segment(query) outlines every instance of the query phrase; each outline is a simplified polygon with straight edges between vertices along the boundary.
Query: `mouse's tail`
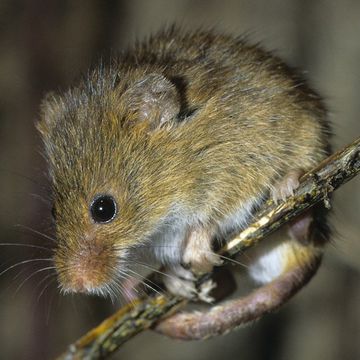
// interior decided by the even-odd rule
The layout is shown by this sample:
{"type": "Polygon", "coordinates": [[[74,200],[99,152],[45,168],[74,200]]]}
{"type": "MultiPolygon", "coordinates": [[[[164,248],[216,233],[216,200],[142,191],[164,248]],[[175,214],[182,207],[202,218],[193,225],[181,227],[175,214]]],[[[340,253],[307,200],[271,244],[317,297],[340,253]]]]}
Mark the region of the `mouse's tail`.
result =
{"type": "Polygon", "coordinates": [[[250,323],[260,318],[267,313],[275,310],[285,303],[310,280],[317,270],[320,264],[322,256],[322,250],[311,245],[302,247],[307,256],[301,257],[302,261],[292,262],[291,266],[287,267],[286,271],[267,284],[260,287],[255,290],[247,296],[218,305],[205,312],[196,312],[178,313],[162,321],[156,325],[155,330],[165,335],[175,338],[186,340],[195,340],[204,339],[224,334],[234,329],[250,323]]]}

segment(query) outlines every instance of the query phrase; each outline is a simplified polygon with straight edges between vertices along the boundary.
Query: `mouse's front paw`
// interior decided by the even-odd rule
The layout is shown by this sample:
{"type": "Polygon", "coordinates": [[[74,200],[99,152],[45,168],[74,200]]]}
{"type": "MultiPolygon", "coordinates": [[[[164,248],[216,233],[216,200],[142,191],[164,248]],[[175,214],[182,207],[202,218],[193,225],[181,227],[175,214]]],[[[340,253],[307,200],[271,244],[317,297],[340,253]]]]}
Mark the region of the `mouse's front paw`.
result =
{"type": "Polygon", "coordinates": [[[298,188],[299,184],[299,179],[304,172],[300,170],[294,170],[285,175],[282,179],[275,184],[271,192],[272,199],[273,199],[275,203],[278,203],[279,201],[283,201],[288,197],[293,195],[295,190],[298,188]]]}
{"type": "Polygon", "coordinates": [[[175,295],[180,296],[186,298],[190,300],[200,300],[206,302],[213,302],[214,300],[210,294],[212,290],[216,287],[216,284],[210,279],[199,285],[199,287],[196,286],[196,279],[192,272],[186,269],[180,265],[176,266],[173,266],[167,269],[163,276],[163,281],[168,291],[175,295]]]}
{"type": "Polygon", "coordinates": [[[166,269],[163,276],[163,281],[168,291],[175,295],[176,295],[190,299],[194,299],[196,296],[195,278],[191,271],[186,269],[180,265],[175,265],[177,266],[172,266],[166,269]]]}
{"type": "Polygon", "coordinates": [[[199,274],[210,272],[214,266],[221,265],[223,262],[218,254],[213,251],[211,247],[211,237],[210,233],[203,228],[197,228],[190,231],[184,251],[182,261],[184,265],[191,269],[194,273],[199,274]]]}
{"type": "Polygon", "coordinates": [[[214,266],[220,266],[223,262],[219,255],[210,250],[206,251],[199,250],[195,250],[188,247],[184,253],[183,260],[184,265],[189,268],[196,274],[201,274],[211,272],[214,266]]]}

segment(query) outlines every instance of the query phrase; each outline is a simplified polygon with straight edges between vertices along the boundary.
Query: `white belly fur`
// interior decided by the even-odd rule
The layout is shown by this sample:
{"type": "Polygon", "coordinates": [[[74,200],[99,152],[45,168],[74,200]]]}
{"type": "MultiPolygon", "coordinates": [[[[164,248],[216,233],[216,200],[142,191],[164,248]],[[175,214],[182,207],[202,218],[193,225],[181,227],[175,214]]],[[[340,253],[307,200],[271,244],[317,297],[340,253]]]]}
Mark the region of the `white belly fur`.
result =
{"type": "Polygon", "coordinates": [[[268,283],[283,273],[286,269],[290,255],[290,254],[294,252],[293,242],[290,238],[287,232],[287,228],[280,229],[280,230],[266,238],[263,242],[254,248],[247,251],[245,257],[247,261],[248,269],[249,274],[253,280],[260,284],[268,283]]]}

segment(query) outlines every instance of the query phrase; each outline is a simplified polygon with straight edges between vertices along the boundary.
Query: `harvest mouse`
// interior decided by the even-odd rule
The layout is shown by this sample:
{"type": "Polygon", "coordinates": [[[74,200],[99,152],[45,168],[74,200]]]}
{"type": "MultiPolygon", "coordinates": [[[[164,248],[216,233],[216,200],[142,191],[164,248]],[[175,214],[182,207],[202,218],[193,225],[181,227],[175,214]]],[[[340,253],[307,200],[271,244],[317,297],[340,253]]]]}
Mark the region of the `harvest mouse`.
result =
{"type": "MultiPolygon", "coordinates": [[[[324,106],[318,95],[297,75],[278,58],[245,40],[209,31],[184,32],[175,27],[162,31],[117,58],[108,66],[100,66],[91,72],[77,85],[62,94],[49,94],[42,104],[41,119],[38,125],[44,144],[53,189],[57,242],[54,259],[59,282],[64,292],[106,294],[122,289],[132,275],[131,268],[135,263],[156,264],[166,269],[165,284],[170,292],[190,298],[195,297],[194,274],[207,272],[223,261],[213,250],[214,239],[220,240],[245,228],[263,202],[271,197],[277,201],[290,195],[297,186],[300,175],[313,167],[328,155],[329,130],[324,106]]],[[[267,244],[249,254],[249,275],[261,285],[252,311],[254,317],[275,308],[305,284],[315,272],[328,236],[322,209],[318,208],[272,235],[267,244]],[[280,291],[284,285],[287,290],[286,295],[280,291]]],[[[217,331],[215,320],[212,326],[209,321],[206,334],[176,334],[160,323],[159,331],[183,338],[205,337],[217,331]]],[[[241,324],[243,312],[235,307],[230,316],[236,327],[241,324]]]]}

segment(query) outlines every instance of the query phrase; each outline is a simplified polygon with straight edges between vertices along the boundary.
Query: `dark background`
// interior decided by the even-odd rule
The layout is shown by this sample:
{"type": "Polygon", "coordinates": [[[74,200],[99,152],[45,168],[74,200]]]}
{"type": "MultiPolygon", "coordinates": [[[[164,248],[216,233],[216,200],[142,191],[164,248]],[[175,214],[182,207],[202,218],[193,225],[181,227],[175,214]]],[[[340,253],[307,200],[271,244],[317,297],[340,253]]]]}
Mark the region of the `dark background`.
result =
{"type": "MultiPolygon", "coordinates": [[[[50,209],[45,171],[46,166],[41,156],[39,137],[34,128],[41,99],[47,91],[66,88],[102,56],[117,52],[136,39],[140,39],[163,26],[175,21],[187,28],[210,26],[234,34],[247,33],[252,41],[261,41],[267,49],[273,49],[291,64],[305,70],[309,81],[326,99],[334,131],[334,150],[339,148],[360,135],[360,1],[261,0],[225,1],[206,0],[184,1],[158,0],[112,1],[98,0],[66,1],[34,0],[22,1],[0,0],[0,243],[24,243],[51,247],[51,241],[33,233],[26,226],[51,235],[50,209]]],[[[337,191],[334,197],[332,221],[336,231],[321,270],[308,287],[277,313],[268,316],[255,324],[224,337],[202,342],[184,343],[167,339],[152,333],[142,334],[124,346],[114,359],[257,359],[360,359],[360,190],[360,179],[356,179],[337,191]]],[[[47,277],[48,271],[35,272],[50,263],[35,261],[13,267],[0,276],[0,358],[5,359],[49,359],[60,353],[69,344],[114,310],[108,301],[80,296],[63,296],[58,293],[55,278],[47,277]]],[[[21,261],[49,256],[47,252],[38,249],[3,245],[0,249],[0,272],[21,261]]]]}

